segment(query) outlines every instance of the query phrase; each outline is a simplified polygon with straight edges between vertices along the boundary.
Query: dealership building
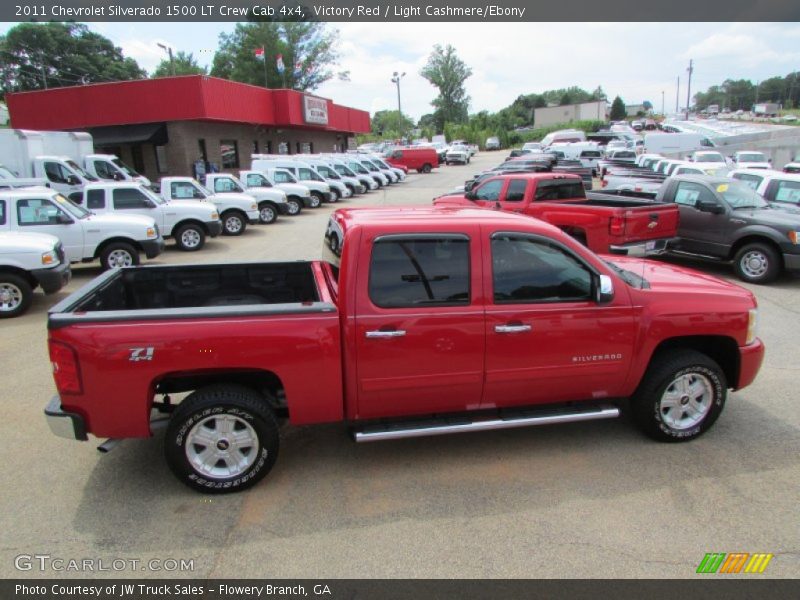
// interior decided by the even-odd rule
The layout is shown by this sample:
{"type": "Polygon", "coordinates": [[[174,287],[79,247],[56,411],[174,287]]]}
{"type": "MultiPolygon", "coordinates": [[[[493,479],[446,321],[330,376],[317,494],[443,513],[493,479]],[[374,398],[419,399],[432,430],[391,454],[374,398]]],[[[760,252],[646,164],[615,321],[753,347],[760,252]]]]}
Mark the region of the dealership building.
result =
{"type": "Polygon", "coordinates": [[[10,126],[16,129],[86,131],[93,136],[95,152],[113,154],[153,181],[168,175],[191,175],[199,161],[216,170],[233,172],[250,167],[251,155],[257,153],[291,154],[345,151],[351,145],[355,134],[370,132],[369,112],[336,104],[328,99],[293,90],[264,88],[201,75],[193,75],[95,84],[7,94],[6,99],[10,116],[10,126]]]}

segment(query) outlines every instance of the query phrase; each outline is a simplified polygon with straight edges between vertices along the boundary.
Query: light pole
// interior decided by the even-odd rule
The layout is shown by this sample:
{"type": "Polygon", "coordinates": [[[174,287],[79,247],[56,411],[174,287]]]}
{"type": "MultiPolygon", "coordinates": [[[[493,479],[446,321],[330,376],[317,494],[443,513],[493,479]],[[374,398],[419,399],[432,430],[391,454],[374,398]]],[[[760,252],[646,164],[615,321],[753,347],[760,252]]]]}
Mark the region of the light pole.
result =
{"type": "Polygon", "coordinates": [[[391,81],[396,84],[397,89],[398,111],[400,117],[402,117],[401,105],[400,94],[400,83],[401,79],[407,74],[404,72],[401,74],[397,72],[394,72],[391,81]]]}
{"type": "Polygon", "coordinates": [[[666,91],[662,90],[662,109],[661,113],[663,117],[665,114],[665,92],[666,91]]]}
{"type": "Polygon", "coordinates": [[[158,46],[168,53],[170,64],[170,71],[172,76],[175,76],[175,69],[172,48],[165,45],[161,43],[157,43],[158,46]]]}

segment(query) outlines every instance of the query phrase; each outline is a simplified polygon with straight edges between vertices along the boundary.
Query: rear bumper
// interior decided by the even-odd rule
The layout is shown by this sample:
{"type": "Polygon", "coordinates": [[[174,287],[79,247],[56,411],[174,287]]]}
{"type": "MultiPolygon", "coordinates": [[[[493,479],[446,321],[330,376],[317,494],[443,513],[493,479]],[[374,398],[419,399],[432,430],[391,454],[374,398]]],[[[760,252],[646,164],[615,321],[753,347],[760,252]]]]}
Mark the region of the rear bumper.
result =
{"type": "Polygon", "coordinates": [[[611,245],[609,248],[611,254],[621,255],[625,255],[633,257],[642,257],[659,255],[665,253],[669,244],[675,238],[663,238],[660,239],[621,245],[611,245]]]}
{"type": "Polygon", "coordinates": [[[222,232],[222,225],[221,221],[217,220],[216,221],[206,222],[205,226],[208,232],[208,234],[211,238],[219,236],[222,232]]]}
{"type": "Polygon", "coordinates": [[[56,394],[49,402],[44,411],[49,428],[54,435],[64,438],[85,441],[88,439],[85,422],[81,415],[64,411],[61,406],[60,397],[56,394]]]}
{"type": "Polygon", "coordinates": [[[754,342],[746,346],[739,346],[740,362],[739,377],[734,389],[741,389],[751,384],[755,378],[762,364],[765,352],[765,347],[760,339],[756,338],[754,342]]]}
{"type": "Polygon", "coordinates": [[[145,240],[139,242],[147,258],[150,259],[154,258],[162,253],[165,247],[165,240],[160,236],[158,239],[152,240],[145,240]]]}
{"type": "Polygon", "coordinates": [[[51,294],[56,292],[69,283],[71,276],[71,269],[69,263],[66,262],[54,268],[32,270],[31,273],[45,294],[51,294]]]}

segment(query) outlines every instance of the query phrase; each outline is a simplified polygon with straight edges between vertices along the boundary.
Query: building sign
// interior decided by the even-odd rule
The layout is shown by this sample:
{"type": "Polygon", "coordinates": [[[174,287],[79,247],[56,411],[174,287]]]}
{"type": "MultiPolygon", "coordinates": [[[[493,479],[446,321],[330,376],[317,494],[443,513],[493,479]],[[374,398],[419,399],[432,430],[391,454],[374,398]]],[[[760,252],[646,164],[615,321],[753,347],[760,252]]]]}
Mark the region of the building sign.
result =
{"type": "Polygon", "coordinates": [[[328,125],[328,119],[327,100],[321,98],[308,95],[303,95],[304,118],[306,123],[324,125],[328,125]]]}

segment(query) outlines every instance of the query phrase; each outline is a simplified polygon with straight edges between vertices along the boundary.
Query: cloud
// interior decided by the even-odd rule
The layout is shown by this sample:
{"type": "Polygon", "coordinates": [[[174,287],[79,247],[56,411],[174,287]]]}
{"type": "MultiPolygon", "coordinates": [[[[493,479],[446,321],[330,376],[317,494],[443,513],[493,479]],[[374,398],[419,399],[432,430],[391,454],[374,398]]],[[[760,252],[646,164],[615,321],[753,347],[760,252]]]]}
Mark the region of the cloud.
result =
{"type": "Polygon", "coordinates": [[[172,45],[162,39],[153,38],[149,39],[132,38],[123,40],[117,43],[122,48],[124,56],[134,58],[139,65],[150,73],[155,69],[162,60],[167,58],[167,53],[157,45],[160,43],[169,47],[172,45]]]}

